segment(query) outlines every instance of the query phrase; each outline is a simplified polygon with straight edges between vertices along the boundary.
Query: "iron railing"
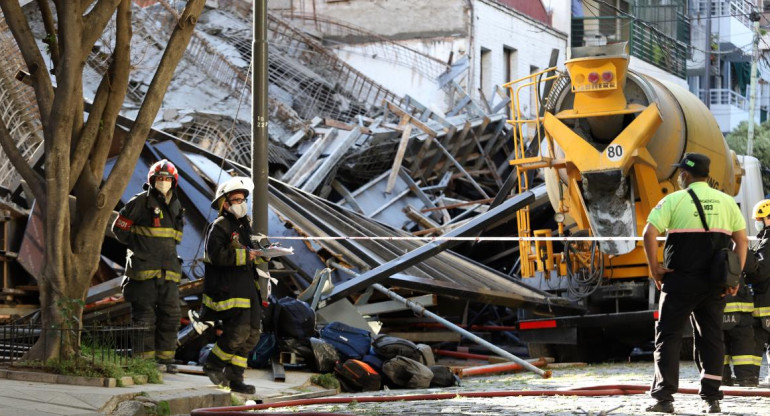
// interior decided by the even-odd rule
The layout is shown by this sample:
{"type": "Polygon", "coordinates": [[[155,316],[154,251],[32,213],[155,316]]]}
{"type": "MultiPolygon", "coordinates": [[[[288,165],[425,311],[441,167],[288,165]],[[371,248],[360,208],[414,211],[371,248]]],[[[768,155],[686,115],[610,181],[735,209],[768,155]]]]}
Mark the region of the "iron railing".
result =
{"type": "Polygon", "coordinates": [[[728,17],[734,17],[751,29],[752,25],[750,15],[753,11],[757,11],[757,7],[756,2],[752,3],[749,0],[697,0],[693,5],[692,13],[707,16],[707,10],[709,2],[711,2],[711,15],[713,18],[728,17]]]}
{"type": "Polygon", "coordinates": [[[120,365],[126,365],[132,356],[139,356],[140,350],[134,355],[134,347],[143,345],[144,335],[148,328],[135,326],[90,326],[81,328],[51,327],[43,327],[38,324],[13,322],[9,324],[0,326],[0,362],[13,362],[22,360],[26,354],[39,339],[48,340],[51,332],[58,332],[60,341],[66,336],[78,335],[81,342],[81,358],[93,363],[108,362],[120,365]]]}
{"type": "MultiPolygon", "coordinates": [[[[742,95],[730,89],[710,89],[709,102],[712,105],[728,105],[736,107],[742,110],[748,111],[748,99],[742,95]]],[[[699,92],[699,97],[703,102],[705,97],[705,92],[701,89],[699,92]]]]}
{"type": "Polygon", "coordinates": [[[649,23],[627,16],[601,16],[595,17],[572,18],[572,46],[595,45],[628,41],[631,55],[681,78],[686,78],[686,62],[688,54],[688,45],[669,36],[649,23]],[[575,36],[578,32],[582,36],[575,36]]]}

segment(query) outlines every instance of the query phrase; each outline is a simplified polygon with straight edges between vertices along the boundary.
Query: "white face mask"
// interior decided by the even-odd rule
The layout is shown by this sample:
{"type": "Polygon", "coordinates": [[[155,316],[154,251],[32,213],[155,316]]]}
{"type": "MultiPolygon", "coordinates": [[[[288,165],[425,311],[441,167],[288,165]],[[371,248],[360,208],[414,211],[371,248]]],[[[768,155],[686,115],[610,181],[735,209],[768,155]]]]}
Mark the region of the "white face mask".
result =
{"type": "Polygon", "coordinates": [[[170,181],[155,181],[155,186],[154,184],[155,189],[159,191],[162,195],[166,196],[171,188],[172,184],[170,181]]]}
{"type": "Polygon", "coordinates": [[[231,205],[229,206],[228,211],[232,214],[237,218],[239,219],[246,215],[247,211],[247,205],[245,202],[239,204],[231,205]]]}
{"type": "Polygon", "coordinates": [[[761,232],[765,227],[764,220],[755,220],[754,226],[755,224],[755,229],[759,232],[761,232]]]}

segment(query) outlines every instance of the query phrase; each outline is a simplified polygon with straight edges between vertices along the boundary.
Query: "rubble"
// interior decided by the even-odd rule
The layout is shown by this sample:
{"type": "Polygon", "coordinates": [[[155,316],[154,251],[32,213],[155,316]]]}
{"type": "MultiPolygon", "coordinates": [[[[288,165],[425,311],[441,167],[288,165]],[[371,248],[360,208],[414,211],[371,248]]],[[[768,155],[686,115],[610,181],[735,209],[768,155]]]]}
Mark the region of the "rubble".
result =
{"type": "MultiPolygon", "coordinates": [[[[498,244],[473,244],[451,239],[424,241],[419,238],[494,235],[515,236],[512,218],[523,205],[533,209],[546,204],[545,192],[533,186],[530,194],[511,197],[512,178],[508,161],[513,146],[506,116],[507,97],[499,94],[482,103],[471,99],[460,83],[468,68],[467,57],[449,64],[332,19],[314,16],[315,22],[337,27],[333,48],[344,48],[344,40],[369,39],[371,47],[435,80],[448,96],[445,114],[409,96],[398,96],[341,61],[326,41],[309,35],[305,26],[312,17],[299,14],[292,16],[272,12],[269,16],[270,58],[270,171],[269,230],[272,238],[294,248],[295,255],[270,261],[270,272],[280,283],[274,290],[278,296],[297,296],[309,288],[319,271],[335,264],[327,277],[334,287],[308,294],[323,321],[346,316],[362,325],[398,327],[398,322],[410,322],[403,308],[382,305],[388,299],[367,287],[376,281],[411,299],[431,299],[423,305],[446,315],[448,320],[470,324],[495,318],[498,324],[515,322],[516,308],[526,307],[546,313],[575,306],[521,283],[515,276],[517,249],[498,244]],[[339,271],[341,267],[362,274],[356,278],[339,271]]],[[[165,107],[150,135],[121,201],[125,204],[143,185],[149,164],[163,157],[178,166],[179,187],[188,220],[178,252],[184,264],[180,295],[184,315],[200,306],[204,228],[216,216],[209,204],[216,186],[232,175],[249,175],[251,134],[244,97],[250,88],[248,26],[225,27],[214,10],[192,39],[177,88],[187,88],[204,74],[211,83],[201,84],[200,90],[218,87],[216,107],[230,106],[230,112],[165,107]]],[[[36,307],[16,301],[35,302],[42,247],[37,229],[41,222],[21,182],[5,181],[6,215],[3,287],[5,305],[0,308],[0,319],[26,315],[36,307]]],[[[129,308],[119,293],[126,249],[106,231],[100,266],[86,300],[84,323],[128,323],[129,308]]],[[[136,48],[148,52],[173,23],[173,9],[163,3],[137,11],[136,48]]],[[[458,342],[458,335],[415,326],[399,334],[413,339],[458,342]]],[[[141,69],[132,74],[133,100],[140,100],[147,76],[141,69]]],[[[90,56],[89,69],[98,73],[106,69],[97,53],[90,56]]],[[[120,121],[120,129],[130,126],[131,108],[120,121]]],[[[0,85],[14,76],[4,67],[0,85]]],[[[22,144],[29,135],[20,133],[14,137],[22,144]]],[[[145,64],[150,66],[155,58],[148,53],[145,64]]]]}

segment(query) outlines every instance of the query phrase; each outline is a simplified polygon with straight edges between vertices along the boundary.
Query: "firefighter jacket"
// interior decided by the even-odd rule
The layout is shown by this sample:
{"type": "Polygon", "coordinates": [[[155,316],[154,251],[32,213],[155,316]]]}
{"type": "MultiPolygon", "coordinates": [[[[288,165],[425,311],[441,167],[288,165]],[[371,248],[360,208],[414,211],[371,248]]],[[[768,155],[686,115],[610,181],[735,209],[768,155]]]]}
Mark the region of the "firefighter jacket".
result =
{"type": "Polygon", "coordinates": [[[770,227],[765,227],[757,236],[758,240],[755,247],[749,250],[744,268],[746,282],[752,285],[755,306],[753,316],[759,319],[763,329],[770,332],[770,227]]]}
{"type": "Polygon", "coordinates": [[[741,321],[744,320],[742,326],[751,326],[751,315],[754,310],[754,302],[751,289],[746,285],[745,281],[741,279],[738,291],[735,295],[728,295],[726,298],[726,303],[723,318],[723,329],[727,330],[731,329],[737,325],[741,325],[741,321]]]}
{"type": "Polygon", "coordinates": [[[176,247],[182,240],[184,219],[184,211],[174,191],[168,205],[164,197],[155,189],[146,184],[143,187],[145,191],[135,195],[120,211],[118,216],[113,225],[113,230],[119,240],[128,246],[126,264],[126,276],[132,279],[145,280],[161,277],[165,270],[165,279],[179,283],[182,270],[176,247]]]}
{"type": "Polygon", "coordinates": [[[236,308],[252,308],[257,313],[261,305],[261,300],[258,289],[256,265],[265,262],[264,258],[258,257],[252,261],[248,260],[248,249],[258,249],[251,240],[251,232],[250,221],[247,215],[238,220],[230,212],[224,211],[209,227],[206,235],[205,250],[205,277],[204,284],[203,305],[215,312],[221,312],[236,308]]]}

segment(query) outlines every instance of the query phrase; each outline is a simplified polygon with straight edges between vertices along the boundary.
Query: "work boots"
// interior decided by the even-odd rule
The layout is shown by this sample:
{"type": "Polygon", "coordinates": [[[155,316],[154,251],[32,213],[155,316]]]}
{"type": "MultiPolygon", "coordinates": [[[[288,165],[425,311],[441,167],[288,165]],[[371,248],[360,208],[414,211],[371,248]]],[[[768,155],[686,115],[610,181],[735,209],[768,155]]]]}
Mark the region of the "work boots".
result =
{"type": "Polygon", "coordinates": [[[209,359],[203,367],[203,371],[209,378],[213,384],[218,385],[228,386],[228,380],[224,373],[224,367],[219,366],[212,362],[213,360],[209,359]]]}
{"type": "Polygon", "coordinates": [[[250,395],[255,394],[256,390],[253,385],[246,384],[243,382],[244,368],[232,365],[228,365],[224,370],[224,374],[228,381],[231,392],[233,392],[250,395]]]}
{"type": "Polygon", "coordinates": [[[172,374],[178,374],[178,368],[173,359],[159,359],[155,361],[157,362],[158,371],[167,373],[172,374]]]}
{"type": "Polygon", "coordinates": [[[743,379],[739,379],[737,380],[737,384],[742,387],[756,387],[759,385],[759,381],[758,377],[750,377],[743,379]]]}
{"type": "Polygon", "coordinates": [[[661,400],[650,406],[645,409],[647,412],[670,413],[674,413],[673,401],[663,400],[661,400]]]}
{"type": "Polygon", "coordinates": [[[721,408],[718,400],[705,400],[703,404],[702,411],[704,413],[721,413],[721,408]]]}

